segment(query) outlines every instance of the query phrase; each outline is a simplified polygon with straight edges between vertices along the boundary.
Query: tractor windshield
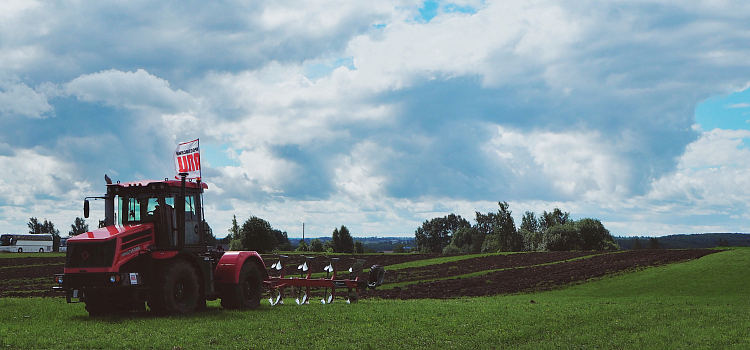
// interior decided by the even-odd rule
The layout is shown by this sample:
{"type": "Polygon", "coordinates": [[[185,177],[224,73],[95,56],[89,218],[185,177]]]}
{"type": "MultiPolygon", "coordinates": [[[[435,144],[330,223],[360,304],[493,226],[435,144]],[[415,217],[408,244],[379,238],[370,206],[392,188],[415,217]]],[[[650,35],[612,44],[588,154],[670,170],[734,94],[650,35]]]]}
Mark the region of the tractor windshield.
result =
{"type": "MultiPolygon", "coordinates": [[[[121,195],[118,200],[120,224],[125,225],[148,223],[154,223],[157,231],[157,246],[173,246],[177,244],[178,240],[176,231],[179,227],[176,209],[182,209],[175,206],[178,197],[176,193],[140,193],[129,195],[121,195]]],[[[184,244],[189,245],[199,245],[201,241],[199,227],[200,215],[197,194],[189,194],[185,197],[184,216],[184,244]]]]}
{"type": "Polygon", "coordinates": [[[121,224],[137,224],[149,222],[156,222],[161,211],[165,211],[173,212],[175,199],[174,196],[157,195],[148,193],[130,197],[124,196],[119,198],[119,205],[121,213],[120,217],[121,224]]]}

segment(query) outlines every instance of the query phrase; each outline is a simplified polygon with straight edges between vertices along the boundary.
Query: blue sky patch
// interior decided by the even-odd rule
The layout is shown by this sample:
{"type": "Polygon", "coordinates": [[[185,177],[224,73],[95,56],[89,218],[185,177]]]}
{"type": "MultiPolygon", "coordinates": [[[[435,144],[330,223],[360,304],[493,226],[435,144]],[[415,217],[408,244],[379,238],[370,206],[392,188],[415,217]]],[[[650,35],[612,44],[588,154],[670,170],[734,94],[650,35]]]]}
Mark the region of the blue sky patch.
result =
{"type": "Polygon", "coordinates": [[[305,73],[306,77],[311,80],[316,80],[322,78],[331,74],[335,69],[343,66],[348,68],[351,70],[356,70],[353,61],[353,57],[346,57],[344,58],[340,58],[330,61],[326,61],[310,64],[309,65],[306,61],[304,65],[305,73]]]}
{"type": "Polygon", "coordinates": [[[424,2],[422,7],[419,10],[420,15],[420,19],[426,22],[428,22],[438,14],[439,2],[430,0],[424,2]]]}
{"type": "Polygon", "coordinates": [[[441,5],[439,1],[429,0],[422,3],[422,7],[419,8],[419,15],[415,20],[426,23],[430,22],[431,20],[441,12],[446,13],[464,13],[473,14],[477,12],[473,7],[469,6],[459,6],[455,4],[446,3],[441,5]]]}
{"type": "Polygon", "coordinates": [[[704,131],[709,131],[716,128],[736,130],[745,129],[750,129],[750,88],[743,91],[734,93],[727,96],[717,96],[710,98],[697,106],[695,112],[696,124],[699,124],[704,131]]]}
{"type": "Polygon", "coordinates": [[[215,146],[201,143],[200,147],[201,151],[201,159],[205,162],[211,165],[212,168],[216,168],[230,166],[237,166],[240,164],[237,160],[229,158],[228,145],[224,144],[217,147],[215,146]]]}

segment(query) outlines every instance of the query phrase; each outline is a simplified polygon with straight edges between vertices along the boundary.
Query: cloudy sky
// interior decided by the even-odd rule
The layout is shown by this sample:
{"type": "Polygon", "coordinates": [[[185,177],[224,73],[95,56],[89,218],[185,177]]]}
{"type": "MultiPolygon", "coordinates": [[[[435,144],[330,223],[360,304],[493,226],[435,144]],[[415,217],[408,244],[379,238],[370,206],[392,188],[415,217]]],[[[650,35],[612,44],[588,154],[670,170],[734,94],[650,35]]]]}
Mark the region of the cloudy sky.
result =
{"type": "MultiPolygon", "coordinates": [[[[424,220],[453,213],[472,219],[475,211],[497,211],[497,201],[508,201],[518,224],[524,211],[540,212],[558,207],[575,218],[598,217],[613,234],[657,236],[682,233],[750,231],[750,19],[750,3],[725,1],[546,1],[457,0],[452,2],[396,0],[368,1],[64,1],[2,0],[0,10],[0,232],[25,232],[29,217],[52,220],[64,235],[81,212],[83,197],[104,194],[104,173],[121,182],[175,176],[171,154],[178,143],[200,138],[204,164],[206,215],[217,236],[224,237],[234,214],[241,222],[255,214],[297,238],[305,222],[306,236],[329,236],[335,226],[347,225],[355,236],[411,236],[424,220]]],[[[96,202],[90,223],[95,224],[103,206],[96,202]]]]}

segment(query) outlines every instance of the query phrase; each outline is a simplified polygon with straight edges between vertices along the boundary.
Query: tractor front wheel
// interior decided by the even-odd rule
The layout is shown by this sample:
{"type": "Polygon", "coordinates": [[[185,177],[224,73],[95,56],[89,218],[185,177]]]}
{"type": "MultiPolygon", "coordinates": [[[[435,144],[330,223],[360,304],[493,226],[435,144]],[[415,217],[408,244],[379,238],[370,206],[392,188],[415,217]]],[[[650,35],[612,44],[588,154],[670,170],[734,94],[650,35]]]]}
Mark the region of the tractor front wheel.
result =
{"type": "Polygon", "coordinates": [[[185,314],[193,312],[196,309],[199,296],[199,289],[198,278],[193,268],[185,260],[178,260],[166,264],[156,271],[154,287],[152,291],[151,299],[149,302],[149,307],[158,314],[166,315],[185,314]]]}
{"type": "Polygon", "coordinates": [[[111,302],[105,298],[103,294],[96,291],[90,290],[92,291],[86,291],[84,295],[85,308],[88,313],[90,317],[95,317],[104,316],[115,313],[116,310],[111,302]]]}
{"type": "Polygon", "coordinates": [[[222,286],[222,290],[221,303],[222,307],[232,309],[255,309],[259,307],[260,303],[262,288],[262,279],[260,270],[257,264],[247,260],[244,264],[240,272],[239,280],[237,284],[227,284],[222,286]]]}

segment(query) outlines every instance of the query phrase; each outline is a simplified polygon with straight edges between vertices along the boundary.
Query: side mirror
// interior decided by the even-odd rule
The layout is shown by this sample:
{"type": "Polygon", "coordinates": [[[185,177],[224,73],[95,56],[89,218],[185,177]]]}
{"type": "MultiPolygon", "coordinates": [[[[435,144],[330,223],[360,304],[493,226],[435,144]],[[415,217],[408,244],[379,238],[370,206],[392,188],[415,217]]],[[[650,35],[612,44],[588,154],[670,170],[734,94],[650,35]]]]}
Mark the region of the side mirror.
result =
{"type": "Polygon", "coordinates": [[[90,210],[90,205],[88,200],[85,200],[84,203],[84,218],[89,218],[90,210]]]}

